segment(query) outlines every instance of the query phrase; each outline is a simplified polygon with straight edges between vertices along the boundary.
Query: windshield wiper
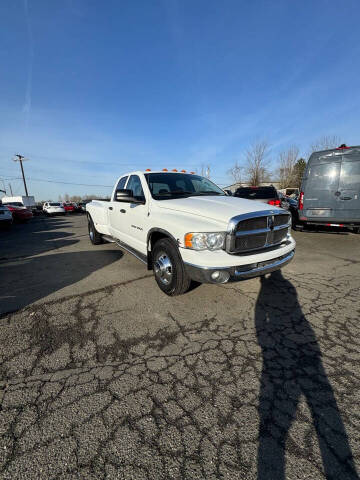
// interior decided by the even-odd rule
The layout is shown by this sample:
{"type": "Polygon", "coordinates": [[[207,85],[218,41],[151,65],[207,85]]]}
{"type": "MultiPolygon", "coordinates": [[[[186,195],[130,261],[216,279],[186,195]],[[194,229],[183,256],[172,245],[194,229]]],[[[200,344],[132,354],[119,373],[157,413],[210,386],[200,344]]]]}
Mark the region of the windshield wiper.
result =
{"type": "Polygon", "coordinates": [[[219,196],[225,195],[225,193],[223,194],[219,192],[213,191],[199,191],[194,194],[195,196],[198,195],[221,195],[219,196]]]}
{"type": "Polygon", "coordinates": [[[175,195],[181,195],[183,194],[187,195],[191,195],[195,192],[186,191],[182,190],[177,190],[179,191],[174,191],[164,192],[156,194],[154,194],[158,196],[175,195]]]}

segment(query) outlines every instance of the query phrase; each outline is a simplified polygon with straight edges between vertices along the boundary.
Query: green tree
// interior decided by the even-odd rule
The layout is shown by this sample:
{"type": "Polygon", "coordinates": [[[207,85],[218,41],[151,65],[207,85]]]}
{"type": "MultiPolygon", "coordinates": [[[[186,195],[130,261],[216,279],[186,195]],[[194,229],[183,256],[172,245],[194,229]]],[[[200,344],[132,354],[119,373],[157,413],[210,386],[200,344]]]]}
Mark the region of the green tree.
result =
{"type": "Polygon", "coordinates": [[[295,164],[294,169],[295,182],[297,187],[300,188],[302,180],[307,163],[305,159],[303,158],[299,158],[295,164]]]}

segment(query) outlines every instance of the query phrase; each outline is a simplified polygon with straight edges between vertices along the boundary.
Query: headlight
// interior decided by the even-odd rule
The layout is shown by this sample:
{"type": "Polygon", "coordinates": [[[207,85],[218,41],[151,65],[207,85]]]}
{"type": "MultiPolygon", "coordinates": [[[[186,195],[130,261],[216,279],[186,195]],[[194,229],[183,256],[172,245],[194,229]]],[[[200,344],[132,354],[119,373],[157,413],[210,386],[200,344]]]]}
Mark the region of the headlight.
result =
{"type": "Polygon", "coordinates": [[[225,238],[225,232],[217,232],[213,233],[189,233],[185,235],[185,247],[196,250],[213,250],[222,249],[224,244],[225,238]]]}

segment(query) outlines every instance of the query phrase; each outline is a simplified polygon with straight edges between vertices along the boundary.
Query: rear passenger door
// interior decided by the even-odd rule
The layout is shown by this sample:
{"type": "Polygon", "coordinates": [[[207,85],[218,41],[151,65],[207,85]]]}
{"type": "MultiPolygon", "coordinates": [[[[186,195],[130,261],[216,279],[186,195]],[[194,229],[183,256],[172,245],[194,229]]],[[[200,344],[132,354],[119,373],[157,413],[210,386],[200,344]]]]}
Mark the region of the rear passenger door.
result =
{"type": "Polygon", "coordinates": [[[305,180],[304,197],[304,212],[306,216],[313,217],[333,217],[338,207],[337,194],[339,185],[340,169],[341,163],[339,158],[328,162],[315,163],[311,165],[307,172],[305,180]]]}

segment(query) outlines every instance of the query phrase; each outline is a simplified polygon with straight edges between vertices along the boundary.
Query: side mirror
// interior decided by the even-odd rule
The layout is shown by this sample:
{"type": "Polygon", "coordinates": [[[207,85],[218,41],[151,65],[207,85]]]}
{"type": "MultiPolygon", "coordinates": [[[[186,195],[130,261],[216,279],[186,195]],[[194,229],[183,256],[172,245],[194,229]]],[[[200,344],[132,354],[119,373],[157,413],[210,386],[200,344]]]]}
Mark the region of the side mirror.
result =
{"type": "Polygon", "coordinates": [[[121,202],[134,203],[143,204],[146,203],[142,200],[141,200],[134,198],[133,193],[133,191],[129,189],[117,189],[115,193],[115,201],[121,202]]]}

